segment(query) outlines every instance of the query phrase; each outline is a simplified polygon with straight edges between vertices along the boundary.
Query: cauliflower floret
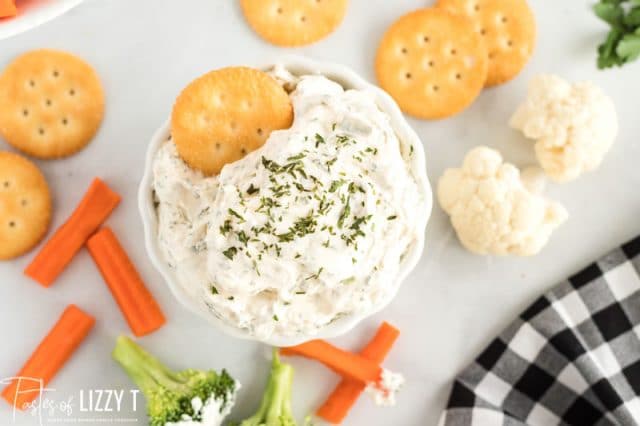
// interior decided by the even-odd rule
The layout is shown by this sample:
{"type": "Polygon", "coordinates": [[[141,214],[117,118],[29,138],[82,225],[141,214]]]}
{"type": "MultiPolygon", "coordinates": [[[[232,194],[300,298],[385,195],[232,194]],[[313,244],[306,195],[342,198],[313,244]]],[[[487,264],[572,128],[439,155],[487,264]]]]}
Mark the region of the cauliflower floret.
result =
{"type": "Polygon", "coordinates": [[[540,75],[531,80],[526,101],[519,107],[510,120],[511,127],[521,131],[528,138],[536,140],[535,151],[539,162],[546,174],[556,181],[563,182],[575,179],[581,174],[597,168],[612,145],[618,133],[617,114],[612,100],[601,89],[590,82],[580,82],[572,84],[554,75],[540,75]]]}
{"type": "Polygon", "coordinates": [[[439,180],[437,194],[441,206],[450,215],[452,224],[462,244],[469,250],[478,254],[509,255],[527,256],[537,254],[548,241],[553,231],[568,218],[568,214],[564,207],[558,203],[549,200],[537,193],[531,192],[530,188],[543,189],[541,184],[525,184],[518,169],[514,166],[504,162],[499,152],[487,147],[476,147],[467,154],[461,168],[448,169],[439,180]]]}

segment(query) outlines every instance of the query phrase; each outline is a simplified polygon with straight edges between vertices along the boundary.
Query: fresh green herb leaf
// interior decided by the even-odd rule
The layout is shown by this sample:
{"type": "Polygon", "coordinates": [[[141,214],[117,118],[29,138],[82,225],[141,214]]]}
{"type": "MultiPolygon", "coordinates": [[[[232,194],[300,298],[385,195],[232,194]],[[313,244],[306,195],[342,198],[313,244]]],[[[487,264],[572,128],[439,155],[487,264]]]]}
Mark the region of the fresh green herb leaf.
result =
{"type": "Polygon", "coordinates": [[[612,26],[617,26],[623,23],[624,15],[624,10],[620,4],[616,4],[607,2],[601,2],[594,5],[593,9],[596,15],[601,19],[612,26]]]}
{"type": "MultiPolygon", "coordinates": [[[[640,7],[633,7],[629,12],[624,18],[624,24],[629,27],[636,27],[640,26],[640,7]]],[[[639,4],[640,6],[640,1],[639,4]]]]}
{"type": "Polygon", "coordinates": [[[599,0],[601,1],[592,7],[596,15],[610,26],[610,30],[604,42],[598,46],[598,57],[597,64],[599,69],[604,69],[616,66],[622,66],[640,58],[640,0],[599,0]]]}
{"type": "Polygon", "coordinates": [[[636,60],[640,57],[640,35],[630,34],[623,37],[618,44],[616,50],[617,55],[624,59],[624,60],[628,62],[636,60]]]}

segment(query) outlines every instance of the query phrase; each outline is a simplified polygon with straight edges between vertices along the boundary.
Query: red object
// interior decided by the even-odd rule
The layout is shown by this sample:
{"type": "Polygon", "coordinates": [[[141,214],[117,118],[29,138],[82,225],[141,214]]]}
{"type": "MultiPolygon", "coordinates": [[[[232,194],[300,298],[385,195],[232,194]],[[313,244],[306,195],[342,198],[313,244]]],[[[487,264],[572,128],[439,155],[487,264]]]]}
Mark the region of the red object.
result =
{"type": "Polygon", "coordinates": [[[89,251],[134,334],[139,337],[151,333],[165,324],[166,320],[160,308],[154,298],[145,285],[135,267],[110,228],[104,227],[87,241],[89,251]]]}
{"type": "MultiPolygon", "coordinates": [[[[336,424],[342,423],[349,411],[365,389],[365,384],[360,382],[343,378],[343,379],[317,411],[318,416],[331,423],[336,424]]],[[[375,335],[363,349],[360,353],[360,355],[378,364],[382,363],[391,349],[400,334],[399,330],[386,322],[379,327],[375,335]]]]}
{"type": "Polygon", "coordinates": [[[322,340],[314,340],[299,345],[280,349],[283,356],[293,356],[297,355],[309,358],[320,362],[343,377],[358,381],[364,384],[372,382],[378,382],[381,376],[382,368],[376,363],[359,355],[338,348],[322,340]]]}
{"type": "Polygon", "coordinates": [[[26,269],[24,273],[45,287],[51,286],[87,240],[100,226],[107,218],[120,201],[120,196],[112,190],[99,178],[95,178],[80,203],[64,225],[59,228],[55,234],[51,237],[26,269]]]}
{"type": "Polygon", "coordinates": [[[17,8],[14,0],[0,0],[0,18],[5,18],[12,17],[17,15],[17,8]]]}
{"type": "Polygon", "coordinates": [[[69,305],[65,310],[58,321],[39,345],[14,379],[3,391],[1,395],[8,403],[17,408],[23,410],[40,394],[40,389],[46,386],[71,356],[87,335],[95,323],[94,318],[74,305],[69,305]]]}

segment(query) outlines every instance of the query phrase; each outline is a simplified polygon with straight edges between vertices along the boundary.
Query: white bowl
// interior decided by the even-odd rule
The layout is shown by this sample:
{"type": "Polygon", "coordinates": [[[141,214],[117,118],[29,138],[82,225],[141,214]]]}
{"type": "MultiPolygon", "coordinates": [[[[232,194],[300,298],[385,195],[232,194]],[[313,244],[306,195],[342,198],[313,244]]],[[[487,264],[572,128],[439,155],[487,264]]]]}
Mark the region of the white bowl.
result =
{"type": "MultiPolygon", "coordinates": [[[[165,122],[152,137],[147,153],[144,175],[139,188],[139,207],[143,222],[147,252],[153,264],[162,275],[176,298],[185,306],[207,319],[220,330],[232,336],[245,339],[258,340],[270,345],[282,347],[295,345],[311,339],[319,338],[324,339],[336,337],[349,331],[365,318],[381,310],[391,302],[396,293],[390,294],[389,298],[369,312],[343,317],[324,327],[317,335],[288,337],[276,336],[263,340],[258,339],[247,332],[224,322],[208,313],[204,307],[195,306],[177,281],[173,271],[166,264],[158,244],[157,233],[157,217],[154,203],[152,185],[153,178],[152,167],[153,158],[160,147],[170,136],[170,122],[165,122]]],[[[362,89],[374,92],[379,108],[388,114],[393,128],[402,142],[414,145],[412,169],[417,180],[425,195],[424,213],[420,215],[422,221],[419,225],[420,229],[425,229],[432,207],[432,191],[427,177],[424,152],[421,140],[406,121],[397,105],[387,93],[367,82],[353,71],[343,66],[299,57],[286,57],[273,63],[282,65],[295,75],[314,74],[321,74],[341,84],[346,88],[362,89]]],[[[424,231],[418,240],[404,256],[394,288],[396,290],[417,264],[422,254],[424,246],[424,231]]],[[[274,66],[260,67],[266,70],[274,66]]]]}
{"type": "Polygon", "coordinates": [[[50,0],[46,1],[32,1],[27,5],[23,7],[27,8],[17,16],[10,18],[0,19],[0,40],[27,31],[45,23],[63,14],[84,1],[82,0],[50,0]]]}

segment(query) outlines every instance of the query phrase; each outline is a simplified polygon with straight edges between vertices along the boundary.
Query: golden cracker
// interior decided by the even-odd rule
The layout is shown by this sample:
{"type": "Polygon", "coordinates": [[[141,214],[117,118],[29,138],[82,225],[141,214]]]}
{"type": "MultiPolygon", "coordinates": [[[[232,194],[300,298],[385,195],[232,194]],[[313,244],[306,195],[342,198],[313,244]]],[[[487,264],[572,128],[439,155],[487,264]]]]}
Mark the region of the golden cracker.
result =
{"type": "Polygon", "coordinates": [[[19,155],[4,151],[0,151],[0,260],[5,260],[17,257],[32,249],[44,236],[49,226],[51,215],[51,198],[46,180],[35,164],[19,155]]]}
{"type": "Polygon", "coordinates": [[[432,119],[448,117],[461,111],[471,104],[482,90],[486,79],[488,62],[486,49],[481,36],[473,31],[473,23],[465,17],[439,9],[429,8],[415,11],[403,16],[390,27],[383,37],[376,55],[375,66],[377,78],[382,88],[394,98],[404,112],[419,118],[432,119]]]}
{"type": "Polygon", "coordinates": [[[437,5],[455,13],[462,13],[474,21],[476,31],[484,37],[489,56],[489,71],[486,86],[493,86],[509,81],[519,74],[531,57],[535,46],[536,38],[536,29],[535,16],[525,0],[439,0],[437,5]]]}
{"type": "Polygon", "coordinates": [[[289,47],[309,44],[324,38],[336,29],[343,19],[347,11],[348,0],[241,0],[241,6],[246,19],[254,31],[266,40],[276,45],[289,47]]]}
{"type": "Polygon", "coordinates": [[[0,135],[11,145],[27,154],[44,159],[61,158],[77,152],[89,143],[99,128],[104,112],[104,94],[98,77],[90,65],[75,56],[65,52],[50,50],[34,50],[21,55],[8,65],[0,77],[0,135]]]}
{"type": "Polygon", "coordinates": [[[209,72],[190,83],[178,97],[173,108],[171,120],[171,128],[173,140],[181,157],[192,167],[208,175],[218,174],[224,165],[240,159],[263,145],[272,131],[290,127],[293,119],[293,109],[287,92],[269,75],[259,70],[243,67],[230,67],[209,72]]]}

